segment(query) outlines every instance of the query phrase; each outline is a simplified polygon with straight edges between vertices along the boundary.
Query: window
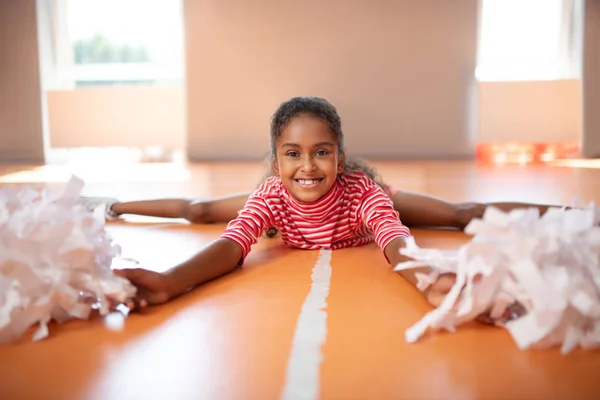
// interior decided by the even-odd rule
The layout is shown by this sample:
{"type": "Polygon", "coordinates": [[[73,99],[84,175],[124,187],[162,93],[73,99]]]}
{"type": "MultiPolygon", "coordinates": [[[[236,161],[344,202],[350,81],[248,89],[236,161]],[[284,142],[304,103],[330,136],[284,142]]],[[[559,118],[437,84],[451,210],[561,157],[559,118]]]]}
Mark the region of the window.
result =
{"type": "Polygon", "coordinates": [[[181,0],[65,0],[68,31],[65,39],[69,44],[62,48],[70,52],[71,70],[70,77],[74,87],[135,84],[182,83],[184,76],[183,36],[181,0]]]}
{"type": "Polygon", "coordinates": [[[582,25],[581,18],[581,0],[481,0],[480,38],[476,76],[481,81],[553,80],[575,78],[579,77],[580,41],[582,25]]]}

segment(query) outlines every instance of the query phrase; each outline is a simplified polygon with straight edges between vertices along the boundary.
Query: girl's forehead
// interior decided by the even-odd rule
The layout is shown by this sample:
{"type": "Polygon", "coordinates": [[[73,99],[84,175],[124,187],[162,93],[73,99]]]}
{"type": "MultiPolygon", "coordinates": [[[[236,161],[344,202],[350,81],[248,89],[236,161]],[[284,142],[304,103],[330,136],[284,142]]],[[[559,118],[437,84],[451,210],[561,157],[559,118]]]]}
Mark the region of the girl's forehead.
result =
{"type": "Polygon", "coordinates": [[[295,118],[288,123],[281,132],[277,142],[307,143],[308,142],[331,142],[334,144],[338,145],[338,140],[336,136],[325,121],[311,116],[301,116],[295,118]]]}

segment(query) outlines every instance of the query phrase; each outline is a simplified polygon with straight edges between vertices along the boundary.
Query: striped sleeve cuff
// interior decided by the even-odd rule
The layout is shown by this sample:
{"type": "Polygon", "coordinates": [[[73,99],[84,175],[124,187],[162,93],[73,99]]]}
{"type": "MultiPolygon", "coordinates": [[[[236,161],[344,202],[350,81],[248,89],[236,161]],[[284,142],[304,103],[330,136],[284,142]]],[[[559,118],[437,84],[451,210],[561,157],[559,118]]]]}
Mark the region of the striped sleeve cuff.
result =
{"type": "Polygon", "coordinates": [[[251,245],[254,243],[249,243],[245,238],[238,235],[232,231],[222,234],[221,238],[223,238],[231,240],[239,246],[241,250],[242,254],[240,259],[237,266],[241,266],[250,251],[251,245]]]}
{"type": "Polygon", "coordinates": [[[390,242],[398,237],[403,237],[407,238],[411,236],[410,230],[405,226],[399,223],[394,226],[379,232],[375,236],[375,241],[383,251],[387,246],[390,242]]]}

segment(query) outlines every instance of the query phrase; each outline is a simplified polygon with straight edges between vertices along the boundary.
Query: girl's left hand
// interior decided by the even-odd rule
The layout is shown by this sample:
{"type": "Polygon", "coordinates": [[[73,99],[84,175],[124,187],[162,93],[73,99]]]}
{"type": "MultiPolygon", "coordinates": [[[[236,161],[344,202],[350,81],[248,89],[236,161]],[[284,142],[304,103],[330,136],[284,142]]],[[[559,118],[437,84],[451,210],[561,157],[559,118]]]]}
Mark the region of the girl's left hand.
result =
{"type": "MultiPolygon", "coordinates": [[[[434,307],[439,307],[457,279],[454,273],[445,273],[440,275],[437,281],[431,285],[425,293],[427,301],[434,307]]],[[[500,325],[524,315],[526,313],[526,309],[520,303],[515,302],[506,309],[502,317],[496,319],[492,319],[489,314],[489,311],[484,312],[476,318],[477,321],[482,323],[494,325],[500,325]]]]}

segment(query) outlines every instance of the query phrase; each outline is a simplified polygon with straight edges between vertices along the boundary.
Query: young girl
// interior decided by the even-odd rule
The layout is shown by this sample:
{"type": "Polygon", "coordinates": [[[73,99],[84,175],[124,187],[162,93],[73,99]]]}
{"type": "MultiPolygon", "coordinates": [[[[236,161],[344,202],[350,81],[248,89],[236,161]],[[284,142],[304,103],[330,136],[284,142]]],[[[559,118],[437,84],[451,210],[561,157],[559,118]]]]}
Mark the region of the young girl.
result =
{"type": "MultiPolygon", "coordinates": [[[[402,223],[389,195],[368,174],[356,170],[346,163],[340,117],[335,108],[324,99],[309,97],[292,99],[282,104],[273,116],[271,123],[271,165],[273,173],[248,199],[236,218],[229,223],[222,236],[188,260],[164,273],[140,269],[115,270],[116,273],[130,280],[139,289],[131,307],[164,303],[200,284],[228,273],[242,265],[252,246],[266,229],[273,227],[278,229],[284,242],[290,247],[302,249],[336,249],[367,244],[376,241],[390,265],[395,265],[408,259],[399,253],[410,233],[409,229],[402,223]]],[[[444,275],[425,292],[428,302],[437,307],[455,280],[453,276],[444,275]]],[[[429,268],[417,268],[398,272],[409,282],[416,286],[416,273],[429,273],[429,268]]]]}

